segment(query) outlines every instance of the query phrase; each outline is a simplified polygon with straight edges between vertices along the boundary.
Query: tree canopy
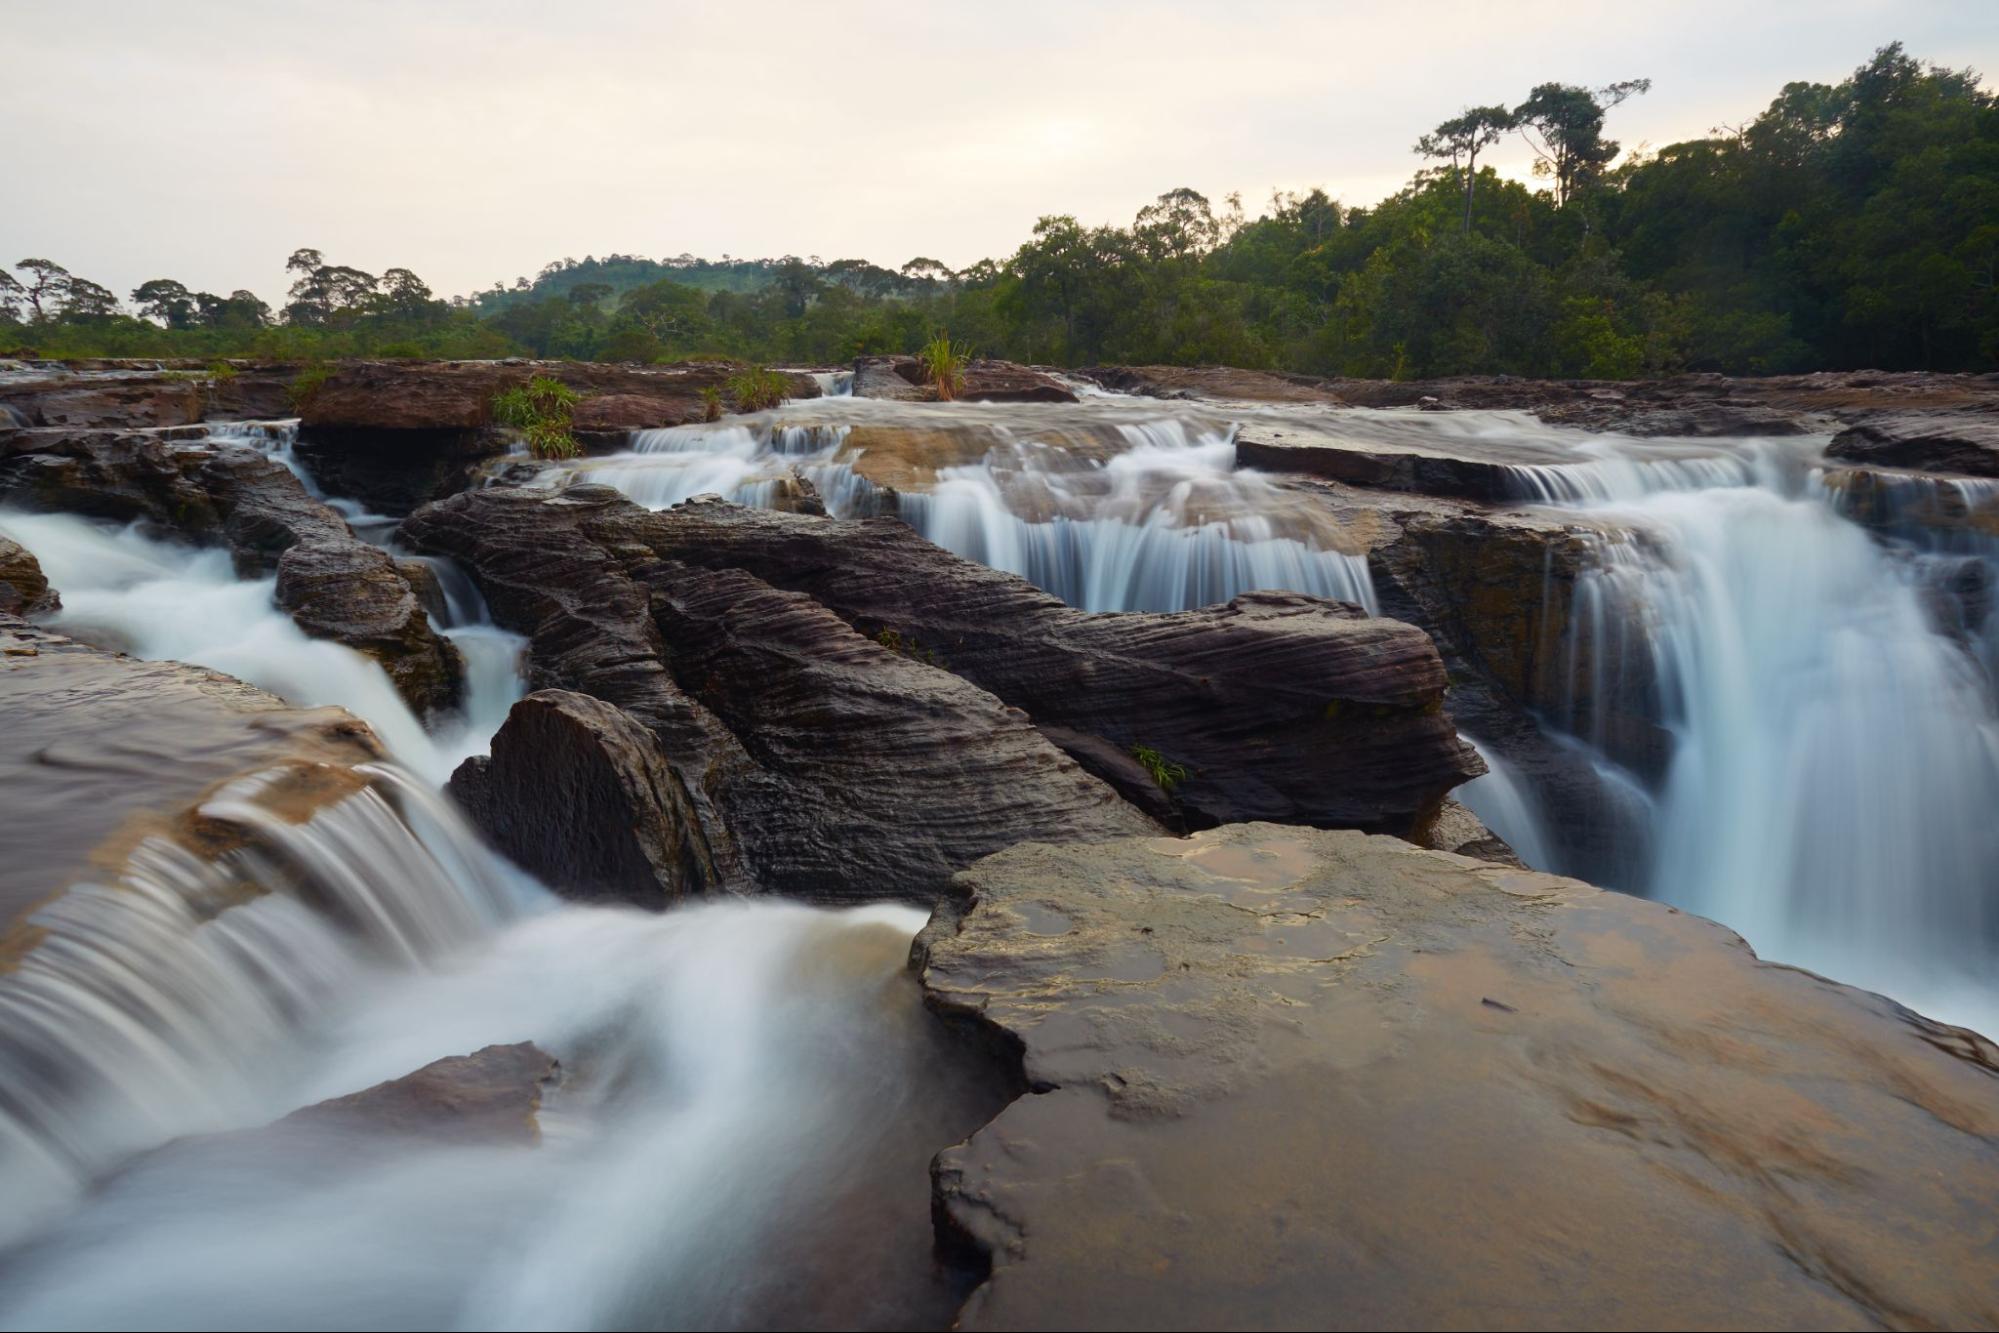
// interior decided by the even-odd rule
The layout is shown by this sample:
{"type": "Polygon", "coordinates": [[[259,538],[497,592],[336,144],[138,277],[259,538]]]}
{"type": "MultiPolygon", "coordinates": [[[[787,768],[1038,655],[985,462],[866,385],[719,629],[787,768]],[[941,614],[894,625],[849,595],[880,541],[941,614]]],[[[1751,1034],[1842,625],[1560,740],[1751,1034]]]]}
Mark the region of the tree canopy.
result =
{"type": "Polygon", "coordinates": [[[983,354],[1044,363],[1225,363],[1321,374],[1383,376],[1495,373],[1623,378],[1686,369],[1755,374],[1811,368],[1987,370],[1999,365],[1999,105],[1975,73],[1927,65],[1893,43],[1837,84],[1792,83],[1747,124],[1631,156],[1605,135],[1616,107],[1651,87],[1642,77],[1595,87],[1543,82],[1516,104],[1467,107],[1415,141],[1425,166],[1401,192],[1368,207],[1348,206],[1323,190],[1273,195],[1257,217],[1186,187],[1166,191],[1122,227],[1045,215],[1013,254],[956,270],[922,255],[892,270],[861,259],[590,256],[445,302],[407,267],[371,274],[304,247],[290,257],[291,288],[278,314],[247,290],[222,297],[157,277],[131,291],[129,312],[105,289],[41,257],[0,269],[0,348],[25,345],[52,355],[529,355],[643,361],[709,356],[820,364],[878,352],[918,352],[941,332],[983,354]],[[1482,159],[1517,132],[1538,162],[1535,184],[1501,178],[1482,159]]]}

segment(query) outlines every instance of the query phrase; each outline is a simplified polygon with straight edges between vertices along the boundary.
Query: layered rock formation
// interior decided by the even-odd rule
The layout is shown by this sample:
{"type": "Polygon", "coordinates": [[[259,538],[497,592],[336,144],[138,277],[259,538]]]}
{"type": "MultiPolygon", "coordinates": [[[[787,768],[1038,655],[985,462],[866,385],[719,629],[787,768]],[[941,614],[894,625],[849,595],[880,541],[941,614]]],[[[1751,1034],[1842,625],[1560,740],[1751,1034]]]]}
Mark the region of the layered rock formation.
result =
{"type": "Polygon", "coordinates": [[[1981,477],[1999,477],[1999,413],[1977,416],[1960,412],[1945,414],[1904,414],[1872,417],[1841,431],[1826,450],[1831,457],[1870,465],[1964,474],[1981,477]]]}
{"type": "MultiPolygon", "coordinates": [[[[700,848],[692,873],[668,876],[659,893],[739,880],[809,897],[932,896],[949,869],[1045,826],[1064,839],[1101,837],[1151,824],[1113,788],[1174,822],[1213,823],[1241,812],[1410,832],[1429,825],[1448,790],[1480,768],[1442,713],[1443,668],[1421,632],[1313,598],[1267,593],[1180,615],[1090,615],[1073,611],[1017,579],[941,552],[892,519],[849,522],[700,502],[652,514],[599,487],[577,487],[559,495],[493,490],[469,493],[418,511],[403,527],[406,540],[459,561],[479,582],[498,619],[532,637],[534,684],[577,691],[622,708],[654,735],[679,784],[663,788],[649,760],[615,763],[616,781],[578,778],[577,789],[618,792],[613,809],[669,812],[701,832],[669,843],[700,848]],[[1167,767],[1166,786],[1132,757],[1142,748],[1167,767]]],[[[535,821],[533,776],[504,736],[493,761],[466,774],[467,798],[517,850],[558,844],[561,815],[535,821]]],[[[617,753],[628,750],[621,727],[568,716],[562,729],[618,733],[617,753]]],[[[641,848],[620,865],[657,865],[653,849],[641,848]]]]}
{"type": "Polygon", "coordinates": [[[246,576],[276,571],[278,601],[307,633],[347,644],[380,662],[410,706],[423,714],[452,707],[458,698],[462,667],[448,642],[435,632],[406,575],[385,553],[357,539],[339,515],[310,495],[292,471],[259,450],[192,432],[33,430],[0,441],[0,503],[147,525],[193,543],[228,546],[246,576]]]}
{"type": "Polygon", "coordinates": [[[1461,1327],[1983,1327],[1999,1318],[1986,1219],[1999,1184],[1999,1051],[1974,1034],[1932,1023],[1879,998],[1758,960],[1737,938],[1711,923],[1570,880],[1477,863],[1362,834],[1247,824],[1177,840],[1141,839],[1083,847],[1021,846],[973,866],[919,940],[915,957],[932,1007],[1012,1053],[1031,1092],[934,1166],[937,1214],[946,1239],[992,1266],[958,1320],[960,1328],[1461,1327]]]}
{"type": "MultiPolygon", "coordinates": [[[[1007,361],[981,358],[970,361],[965,367],[962,387],[954,396],[955,401],[1074,403],[1075,393],[1051,374],[1007,361]]],[[[852,393],[857,397],[931,402],[936,396],[917,357],[904,355],[863,357],[855,362],[852,393]]]]}

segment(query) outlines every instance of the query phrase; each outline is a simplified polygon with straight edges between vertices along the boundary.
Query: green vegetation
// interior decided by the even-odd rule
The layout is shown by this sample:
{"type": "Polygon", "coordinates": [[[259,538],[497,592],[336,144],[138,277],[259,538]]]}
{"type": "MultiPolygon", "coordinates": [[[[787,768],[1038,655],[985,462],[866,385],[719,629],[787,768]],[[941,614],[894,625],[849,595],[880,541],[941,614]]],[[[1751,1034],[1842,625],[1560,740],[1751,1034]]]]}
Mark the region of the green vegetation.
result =
{"type": "Polygon", "coordinates": [[[286,387],[286,398],[293,414],[300,414],[309,406],[319,391],[334,373],[334,366],[323,362],[315,362],[302,369],[286,387]]]}
{"type": "Polygon", "coordinates": [[[572,411],[580,395],[553,377],[538,375],[526,382],[496,394],[490,405],[495,422],[521,430],[533,456],[544,459],[565,459],[577,457],[581,450],[573,434],[572,411]]]}
{"type": "Polygon", "coordinates": [[[1891,44],[1838,84],[1792,83],[1746,124],[1632,156],[1605,134],[1619,104],[1649,89],[1642,78],[1593,88],[1544,82],[1514,104],[1473,107],[1443,121],[1413,145],[1424,164],[1406,188],[1372,206],[1352,206],[1321,190],[1274,196],[1258,217],[1185,188],[1162,195],[1122,228],[1045,216],[1014,254],[957,271],[924,257],[891,271],[860,260],[585,257],[465,298],[441,301],[407,268],[371,275],[298,250],[287,302],[275,313],[248,291],[220,297],[157,278],[132,291],[129,313],[112,293],[41,258],[0,270],[0,347],[31,346],[47,356],[529,356],[636,361],[724,358],[751,364],[826,364],[874,353],[921,353],[947,328],[990,355],[1037,363],[1219,363],[1308,373],[1396,378],[1472,373],[1621,378],[1693,370],[1756,374],[1816,368],[1987,370],[1999,364],[1999,102],[1974,73],[1926,65],[1891,44]],[[1486,162],[1497,144],[1517,134],[1532,148],[1540,176],[1533,186],[1500,178],[1486,162]]]}
{"type": "Polygon", "coordinates": [[[715,386],[708,386],[700,390],[700,396],[703,406],[703,418],[705,422],[712,423],[720,420],[724,409],[722,392],[720,388],[715,386]]]}
{"type": "Polygon", "coordinates": [[[920,644],[914,636],[906,636],[894,629],[884,628],[877,631],[873,637],[877,643],[895,653],[932,666],[942,666],[941,660],[934,651],[920,644]]]}
{"type": "Polygon", "coordinates": [[[972,358],[970,351],[961,345],[954,347],[947,333],[940,332],[918,352],[918,360],[924,375],[940,401],[953,401],[963,388],[966,368],[972,358]]]}
{"type": "Polygon", "coordinates": [[[1130,753],[1160,790],[1169,794],[1190,776],[1189,772],[1183,765],[1169,760],[1158,750],[1149,746],[1140,745],[1132,747],[1130,753]]]}
{"type": "Polygon", "coordinates": [[[734,401],[738,411],[747,412],[765,411],[778,407],[788,399],[790,384],[784,375],[765,366],[758,365],[745,368],[730,377],[726,383],[728,394],[734,401]]]}

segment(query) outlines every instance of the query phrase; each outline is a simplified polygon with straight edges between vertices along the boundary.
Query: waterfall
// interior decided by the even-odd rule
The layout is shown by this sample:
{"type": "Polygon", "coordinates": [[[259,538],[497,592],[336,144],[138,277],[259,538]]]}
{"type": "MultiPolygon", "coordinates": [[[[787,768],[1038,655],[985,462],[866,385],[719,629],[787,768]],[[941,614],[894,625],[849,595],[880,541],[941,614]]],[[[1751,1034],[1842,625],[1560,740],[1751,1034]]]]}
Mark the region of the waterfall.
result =
{"type": "Polygon", "coordinates": [[[1282,588],[1377,607],[1365,556],[1337,549],[1338,534],[1266,475],[1236,467],[1233,434],[1228,428],[1170,418],[1102,421],[1110,445],[1097,457],[1040,438],[1031,415],[937,426],[925,407],[856,400],[847,422],[797,425],[776,418],[638,432],[628,453],[550,472],[549,485],[586,481],[612,485],[648,508],[663,509],[708,492],[745,504],[771,508],[803,478],[837,517],[859,517],[891,510],[928,539],[966,558],[1017,574],[1072,605],[1090,611],[1174,611],[1226,601],[1244,591],[1282,588]],[[859,424],[901,420],[908,413],[912,429],[972,432],[979,461],[936,466],[932,483],[887,496],[855,467],[867,452],[851,438],[859,424]]]}
{"type": "MultiPolygon", "coordinates": [[[[1989,639],[1943,633],[1925,591],[1922,561],[1841,517],[1842,495],[1828,491],[1814,466],[1821,441],[1741,442],[1706,460],[1647,460],[1641,442],[1593,443],[1590,462],[1517,468],[1522,494],[1588,513],[1597,525],[1636,533],[1636,539],[1600,541],[1596,566],[1579,580],[1569,644],[1631,644],[1649,669],[1648,706],[1671,740],[1663,778],[1656,784],[1651,848],[1631,887],[1733,926],[1763,954],[1882,992],[1927,1012],[1988,1031],[1999,1027],[1991,964],[1999,927],[1999,723],[1989,682],[1989,639]]],[[[1617,686],[1603,678],[1575,683],[1597,710],[1572,709],[1565,721],[1586,740],[1603,744],[1602,702],[1617,686]]],[[[1954,558],[1981,563],[1989,587],[1992,553],[1969,534],[1954,558]]],[[[1629,652],[1591,652],[1596,670],[1629,652]]]]}
{"type": "Polygon", "coordinates": [[[205,803],[204,816],[244,829],[249,845],[217,862],[204,862],[165,837],[148,837],[115,878],[72,886],[28,918],[44,935],[0,981],[0,1189],[11,1205],[0,1219],[0,1241],[12,1240],[121,1158],[178,1136],[255,1123],[284,1112],[283,1085],[297,1064],[296,1029],[328,998],[378,967],[421,964],[481,936],[539,896],[539,891],[482,847],[447,803],[391,766],[361,770],[373,783],[300,824],[259,804],[267,776],[248,774],[205,803]]]}

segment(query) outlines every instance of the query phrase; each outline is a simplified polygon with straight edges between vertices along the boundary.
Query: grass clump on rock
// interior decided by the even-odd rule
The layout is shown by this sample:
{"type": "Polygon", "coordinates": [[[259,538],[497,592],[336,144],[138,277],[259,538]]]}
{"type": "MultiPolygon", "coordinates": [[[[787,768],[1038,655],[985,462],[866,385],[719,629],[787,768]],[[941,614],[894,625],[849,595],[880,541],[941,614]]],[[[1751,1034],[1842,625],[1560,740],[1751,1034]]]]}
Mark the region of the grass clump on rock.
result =
{"type": "Polygon", "coordinates": [[[572,431],[572,410],[580,396],[554,377],[537,375],[524,384],[514,386],[495,395],[491,404],[494,421],[521,431],[532,454],[540,459],[570,459],[581,453],[572,431]]]}
{"type": "Polygon", "coordinates": [[[790,383],[784,375],[766,366],[753,366],[745,368],[729,378],[725,387],[739,411],[751,412],[775,409],[788,399],[790,383]]]}
{"type": "Polygon", "coordinates": [[[1190,776],[1188,769],[1183,765],[1168,759],[1158,750],[1149,746],[1139,745],[1133,747],[1130,753],[1152,780],[1163,792],[1170,793],[1190,776]]]}
{"type": "Polygon", "coordinates": [[[947,333],[940,332],[918,353],[918,361],[925,379],[940,401],[953,401],[963,389],[967,367],[973,357],[967,346],[953,344],[947,333]]]}

